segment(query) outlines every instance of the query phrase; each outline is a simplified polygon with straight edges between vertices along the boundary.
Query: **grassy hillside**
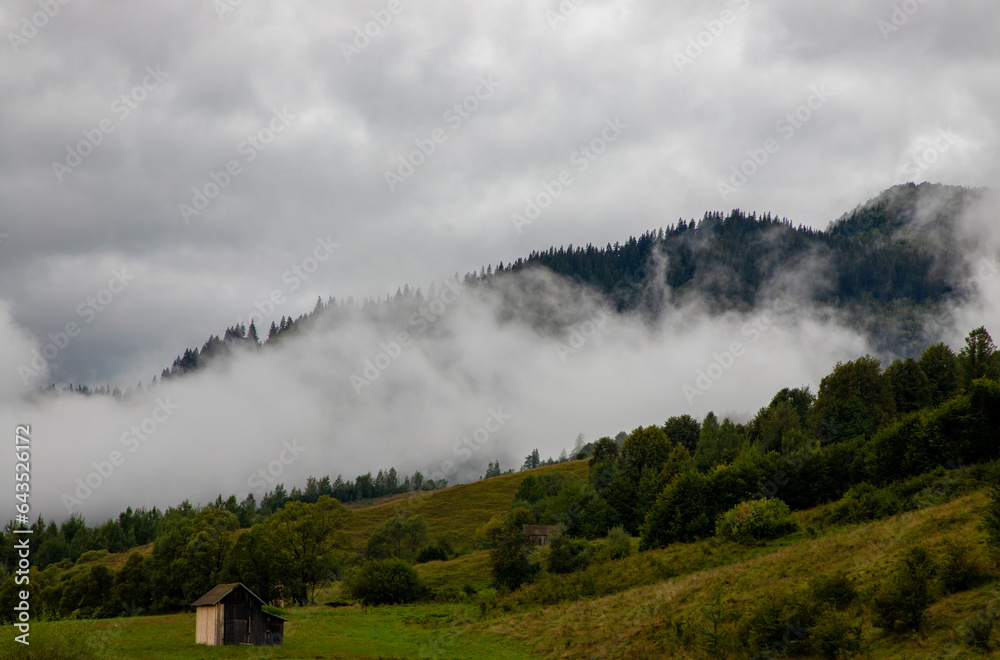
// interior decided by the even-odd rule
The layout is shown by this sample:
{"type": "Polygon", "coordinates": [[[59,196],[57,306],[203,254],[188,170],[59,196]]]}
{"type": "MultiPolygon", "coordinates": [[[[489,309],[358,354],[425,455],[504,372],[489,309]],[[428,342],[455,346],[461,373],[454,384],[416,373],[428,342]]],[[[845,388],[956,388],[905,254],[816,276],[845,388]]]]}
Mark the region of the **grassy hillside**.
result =
{"type": "MultiPolygon", "coordinates": [[[[704,658],[713,607],[722,609],[731,620],[720,627],[724,638],[731,642],[739,622],[759,603],[803,591],[811,578],[845,569],[863,592],[885,577],[893,560],[915,544],[939,551],[946,539],[966,541],[974,545],[976,561],[983,567],[993,567],[982,549],[983,534],[977,521],[986,496],[981,492],[940,505],[869,524],[836,527],[816,533],[815,539],[805,532],[751,551],[751,558],[738,559],[747,550],[713,539],[646,553],[646,561],[660,560],[665,567],[678,569],[676,576],[606,596],[550,606],[531,607],[481,623],[478,627],[526,642],[543,658],[599,657],[657,657],[704,658]],[[711,567],[698,570],[685,568],[689,561],[701,553],[711,567]]],[[[884,635],[861,613],[864,658],[964,657],[1000,657],[1000,650],[985,654],[974,653],[962,643],[962,622],[1000,603],[995,574],[978,588],[942,598],[931,607],[929,621],[921,635],[884,635]]],[[[810,520],[820,511],[799,513],[801,519],[810,520]]],[[[638,557],[615,563],[636,564],[638,557]]]]}
{"type": "MultiPolygon", "coordinates": [[[[996,564],[988,557],[979,520],[987,495],[980,490],[940,504],[867,524],[830,524],[832,504],[794,514],[802,529],[784,538],[750,547],[712,538],[641,553],[565,575],[543,575],[535,582],[507,596],[490,589],[489,552],[474,550],[448,562],[434,561],[416,567],[424,581],[440,595],[433,603],[375,608],[314,606],[287,609],[286,645],[281,648],[208,648],[194,645],[194,614],[81,622],[37,623],[33,628],[32,657],[61,658],[614,658],[749,658],[739,641],[741,629],[763,605],[806,593],[811,578],[843,570],[855,582],[859,597],[838,616],[860,628],[860,650],[849,656],[879,659],[1000,657],[1000,650],[974,651],[964,642],[969,623],[1000,606],[996,564]],[[937,589],[925,624],[918,633],[886,633],[874,624],[869,604],[878,584],[885,580],[900,556],[918,545],[928,548],[940,568],[948,542],[964,542],[983,577],[975,587],[949,595],[937,589]]],[[[522,474],[514,474],[431,493],[408,503],[407,516],[419,512],[427,518],[432,536],[448,533],[468,537],[493,514],[508,509],[522,474]]],[[[383,502],[354,512],[350,531],[358,539],[396,511],[397,502],[383,502]]],[[[13,643],[13,630],[7,627],[0,638],[0,658],[27,658],[26,649],[13,643]]],[[[759,657],[823,657],[799,653],[792,633],[788,646],[759,657]]],[[[585,461],[541,468],[586,474],[585,461]]],[[[337,599],[336,585],[320,594],[319,603],[337,599]]],[[[95,560],[113,562],[115,556],[103,556],[95,560]]]]}
{"type": "Polygon", "coordinates": [[[526,474],[543,474],[557,471],[585,478],[588,473],[588,461],[582,460],[538,468],[534,470],[503,475],[489,479],[409,496],[388,498],[371,506],[353,510],[347,531],[354,538],[356,547],[363,547],[364,542],[373,530],[398,512],[406,516],[421,514],[428,522],[429,538],[435,539],[445,536],[449,537],[457,549],[467,549],[475,531],[495,514],[507,511],[519,484],[526,474]]]}

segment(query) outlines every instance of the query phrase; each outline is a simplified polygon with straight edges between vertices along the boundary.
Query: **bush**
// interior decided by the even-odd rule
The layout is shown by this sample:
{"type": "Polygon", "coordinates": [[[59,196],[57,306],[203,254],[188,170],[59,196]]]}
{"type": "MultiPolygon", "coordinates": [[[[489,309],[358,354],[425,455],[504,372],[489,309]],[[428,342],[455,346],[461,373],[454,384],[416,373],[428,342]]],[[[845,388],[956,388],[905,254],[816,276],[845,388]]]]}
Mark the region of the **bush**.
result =
{"type": "Polygon", "coordinates": [[[857,592],[853,580],[842,570],[828,575],[819,576],[809,581],[809,586],[812,597],[818,604],[827,604],[838,610],[842,610],[849,606],[856,598],[857,592]]]}
{"type": "Polygon", "coordinates": [[[475,533],[473,539],[474,547],[478,549],[491,549],[495,547],[497,537],[503,527],[505,520],[503,515],[497,514],[492,516],[489,520],[478,528],[475,533]]]}
{"type": "Polygon", "coordinates": [[[519,508],[512,511],[493,536],[494,542],[490,555],[493,578],[496,586],[514,590],[533,579],[538,570],[538,566],[532,562],[529,555],[532,549],[529,538],[523,532],[522,528],[527,515],[527,509],[519,508]]]}
{"type": "Polygon", "coordinates": [[[949,539],[944,542],[944,557],[940,565],[938,573],[943,588],[946,593],[954,593],[966,590],[976,585],[982,579],[982,572],[971,556],[971,549],[967,543],[949,539]]]}
{"type": "Polygon", "coordinates": [[[784,502],[776,498],[766,498],[739,503],[728,511],[719,515],[716,521],[716,534],[726,539],[742,543],[753,543],[776,538],[798,530],[798,525],[789,508],[784,502]]]}
{"type": "Polygon", "coordinates": [[[431,561],[447,561],[454,557],[455,553],[451,544],[447,538],[443,538],[435,545],[425,547],[421,549],[416,558],[416,563],[425,563],[431,561]]]}
{"type": "Polygon", "coordinates": [[[930,582],[934,574],[934,566],[928,553],[923,547],[913,547],[898,563],[894,575],[880,585],[873,601],[874,624],[887,631],[893,631],[899,622],[905,629],[916,630],[923,624],[930,601],[930,582]]]}
{"type": "Polygon", "coordinates": [[[763,598],[741,623],[739,627],[739,639],[742,645],[754,653],[764,653],[771,652],[777,655],[784,655],[805,646],[809,630],[815,622],[816,614],[816,607],[801,597],[792,597],[780,594],[770,594],[763,598]]]}
{"type": "Polygon", "coordinates": [[[618,525],[609,530],[606,540],[605,546],[605,550],[607,557],[613,560],[625,558],[632,554],[632,540],[622,525],[618,525]]]}
{"type": "Polygon", "coordinates": [[[370,561],[364,564],[346,584],[347,592],[351,597],[366,605],[395,604],[413,602],[425,595],[426,590],[415,570],[405,561],[396,559],[370,561]]]}
{"type": "Polygon", "coordinates": [[[997,620],[997,612],[991,608],[965,621],[965,632],[963,636],[964,643],[980,651],[988,651],[990,647],[990,641],[992,632],[997,620]]]}
{"type": "Polygon", "coordinates": [[[589,564],[592,552],[590,545],[583,541],[571,539],[564,530],[560,531],[550,537],[547,561],[547,568],[550,572],[560,574],[569,573],[585,567],[589,564]]]}
{"type": "Polygon", "coordinates": [[[831,513],[831,517],[834,522],[843,522],[856,523],[882,519],[896,514],[906,510],[906,504],[889,488],[879,489],[867,482],[863,482],[851,487],[840,501],[836,504],[831,513]]]}
{"type": "Polygon", "coordinates": [[[492,588],[487,588],[478,592],[476,596],[477,605],[481,615],[485,615],[487,612],[496,608],[499,598],[498,592],[492,588]]]}
{"type": "Polygon", "coordinates": [[[829,611],[820,617],[810,630],[811,647],[825,658],[833,659],[851,657],[860,650],[862,627],[853,625],[851,620],[845,613],[829,611]]]}

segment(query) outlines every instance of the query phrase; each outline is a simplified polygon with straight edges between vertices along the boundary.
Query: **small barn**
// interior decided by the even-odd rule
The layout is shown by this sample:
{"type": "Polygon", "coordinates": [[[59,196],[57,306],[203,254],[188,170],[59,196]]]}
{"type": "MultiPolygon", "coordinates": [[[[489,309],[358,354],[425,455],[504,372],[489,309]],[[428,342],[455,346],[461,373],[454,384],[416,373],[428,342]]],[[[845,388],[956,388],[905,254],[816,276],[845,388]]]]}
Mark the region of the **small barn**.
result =
{"type": "Polygon", "coordinates": [[[264,611],[264,602],[240,582],[217,585],[191,605],[196,608],[196,643],[211,645],[249,644],[254,645],[283,645],[283,627],[286,619],[264,611]]]}
{"type": "Polygon", "coordinates": [[[547,545],[549,541],[549,537],[556,533],[558,526],[540,525],[529,525],[525,524],[522,529],[523,533],[528,536],[532,545],[537,546],[543,546],[547,545]]]}

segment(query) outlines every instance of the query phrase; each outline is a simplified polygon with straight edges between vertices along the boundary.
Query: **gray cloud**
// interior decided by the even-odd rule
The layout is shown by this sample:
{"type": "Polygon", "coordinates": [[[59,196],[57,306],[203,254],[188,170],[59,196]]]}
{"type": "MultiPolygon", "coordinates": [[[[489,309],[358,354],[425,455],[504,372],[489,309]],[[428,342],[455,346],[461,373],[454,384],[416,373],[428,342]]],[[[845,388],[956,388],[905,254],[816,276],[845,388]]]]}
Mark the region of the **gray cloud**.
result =
{"type": "MultiPolygon", "coordinates": [[[[976,186],[996,181],[998,100],[994,72],[998,46],[990,31],[1000,10],[993,3],[923,4],[885,37],[877,21],[892,20],[894,3],[725,1],[669,3],[591,0],[554,25],[546,11],[559,11],[559,2],[406,3],[348,63],[343,50],[387,3],[241,3],[220,19],[212,4],[187,0],[158,5],[72,0],[15,49],[11,39],[39,9],[38,3],[20,0],[0,8],[0,100],[0,293],[5,337],[14,337],[3,358],[8,394],[23,387],[15,367],[51,334],[86,320],[77,308],[106,287],[114,269],[131,268],[136,278],[58,354],[48,380],[130,385],[155,375],[181,351],[234,323],[277,287],[287,296],[274,318],[311,310],[317,296],[381,296],[404,283],[419,285],[557,244],[602,244],[711,210],[766,210],[818,228],[889,186],[913,178],[907,165],[941,129],[959,137],[919,174],[921,179],[976,186]],[[629,128],[535,221],[518,234],[510,217],[571,163],[571,155],[598,135],[606,119],[620,116],[629,128]],[[383,174],[437,128],[448,138],[392,193],[383,174]],[[723,199],[716,186],[770,138],[781,146],[734,195],[723,199]],[[310,255],[317,237],[332,237],[342,248],[293,291],[282,275],[310,255]],[[233,160],[241,170],[189,225],[178,210],[233,160]],[[777,122],[806,102],[816,85],[827,85],[831,98],[785,141],[777,122]],[[475,92],[483,74],[502,83],[455,129],[444,114],[475,92]],[[52,168],[104,121],[114,126],[60,182],[52,168]],[[295,118],[262,149],[240,147],[267,126],[276,109],[287,109],[295,118]],[[675,58],[691,40],[705,42],[699,55],[679,70],[675,58]],[[149,66],[168,75],[136,100],[149,66]],[[727,9],[734,15],[717,37],[712,32],[727,9]]],[[[554,419],[584,411],[578,421],[554,423],[513,396],[522,413],[503,432],[522,438],[511,456],[552,439],[554,453],[584,429],[590,436],[649,420],[655,409],[622,394],[614,416],[597,415],[585,373],[620,387],[617,360],[623,359],[641,384],[646,362],[687,376],[704,361],[704,351],[674,353],[630,326],[613,329],[647,350],[640,355],[615,339],[592,357],[578,356],[569,382],[525,366],[535,380],[569,388],[570,398],[549,401],[554,419]]],[[[85,412],[69,401],[43,404],[47,421],[36,422],[64,442],[75,436],[82,464],[143,410],[85,412]]],[[[418,427],[422,438],[459,435],[509,390],[481,387],[489,396],[461,401],[461,419],[415,404],[419,421],[378,422],[386,434],[418,427]]],[[[278,426],[251,416],[254,425],[209,426],[213,438],[254,443],[254,461],[265,461],[278,426]]],[[[247,401],[264,400],[264,383],[300,378],[265,359],[262,367],[243,366],[247,401]]],[[[243,408],[211,388],[231,385],[225,376],[205,375],[189,387],[239,421],[243,408]]],[[[512,328],[494,333],[472,326],[498,356],[525,351],[512,328]]],[[[799,384],[829,370],[823,359],[791,364],[778,386],[799,384]]],[[[196,413],[179,414],[163,437],[199,438],[196,413]]],[[[318,444],[336,420],[304,410],[302,427],[318,444]]],[[[863,346],[839,330],[830,356],[850,357],[863,346]]],[[[356,436],[375,432],[360,421],[386,418],[381,399],[357,421],[356,436]]],[[[721,382],[713,406],[753,409],[756,399],[726,405],[721,382]]],[[[370,469],[372,453],[360,452],[344,471],[370,469]]],[[[738,326],[725,323],[705,336],[724,342],[738,326]]],[[[459,387],[448,377],[425,386],[459,387]]],[[[495,364],[486,360],[469,366],[491,372],[495,364]]],[[[286,413],[261,404],[278,420],[286,413]]],[[[801,336],[815,331],[805,318],[801,336]]]]}

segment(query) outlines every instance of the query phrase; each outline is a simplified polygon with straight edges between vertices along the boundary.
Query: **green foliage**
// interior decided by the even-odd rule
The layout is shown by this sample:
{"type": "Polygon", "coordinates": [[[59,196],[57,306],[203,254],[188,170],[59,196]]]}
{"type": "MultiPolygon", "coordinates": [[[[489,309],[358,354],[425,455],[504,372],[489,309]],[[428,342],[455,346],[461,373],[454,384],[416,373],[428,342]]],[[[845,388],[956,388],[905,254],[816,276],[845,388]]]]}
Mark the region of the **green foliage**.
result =
{"type": "Polygon", "coordinates": [[[965,341],[965,345],[957,357],[961,365],[965,384],[969,385],[975,380],[981,378],[1000,379],[1000,356],[990,335],[984,327],[980,326],[969,333],[965,341]]]}
{"type": "Polygon", "coordinates": [[[999,617],[996,609],[992,606],[965,621],[963,627],[963,643],[981,652],[989,652],[992,633],[999,617]]]}
{"type": "Polygon", "coordinates": [[[546,564],[547,571],[559,574],[569,573],[585,567],[589,564],[593,554],[591,546],[584,541],[572,539],[566,534],[564,529],[560,528],[556,533],[550,536],[546,564]]]}
{"type": "Polygon", "coordinates": [[[717,517],[715,529],[716,534],[728,540],[746,544],[750,544],[780,537],[796,531],[799,527],[787,504],[776,498],[766,498],[739,503],[717,517]]]}
{"type": "Polygon", "coordinates": [[[514,590],[533,579],[539,567],[530,560],[531,547],[529,537],[523,533],[523,526],[530,519],[528,509],[520,508],[512,511],[502,525],[495,529],[493,536],[493,546],[490,552],[491,566],[494,583],[499,587],[514,590]]]}
{"type": "Polygon", "coordinates": [[[809,591],[814,601],[820,604],[828,605],[837,610],[843,610],[856,600],[857,592],[854,582],[845,571],[839,570],[834,573],[818,576],[809,581],[809,591]]]}
{"type": "Polygon", "coordinates": [[[435,545],[427,546],[421,549],[417,555],[416,559],[416,563],[425,563],[429,561],[447,561],[454,557],[455,553],[451,543],[447,538],[442,538],[435,545]]]}
{"type": "Polygon", "coordinates": [[[890,420],[895,413],[895,405],[890,383],[883,375],[879,361],[870,354],[851,362],[838,363],[832,373],[821,380],[819,391],[811,414],[813,425],[821,441],[827,443],[843,441],[859,435],[870,437],[881,426],[890,420]]]}
{"type": "Polygon", "coordinates": [[[681,474],[671,482],[657,498],[643,525],[639,550],[658,548],[677,541],[688,541],[710,534],[712,527],[712,512],[706,509],[705,504],[710,493],[708,479],[702,474],[692,469],[681,474]]]}
{"type": "Polygon", "coordinates": [[[779,655],[793,654],[807,645],[807,637],[810,627],[815,623],[817,611],[815,606],[800,596],[794,596],[779,592],[770,594],[756,605],[738,625],[738,635],[741,645],[752,653],[765,653],[769,651],[779,655]]]}
{"type": "Polygon", "coordinates": [[[897,413],[903,413],[914,412],[931,404],[931,388],[929,379],[920,366],[912,357],[904,360],[896,360],[885,370],[885,377],[889,380],[892,391],[897,413]]]}
{"type": "Polygon", "coordinates": [[[632,539],[620,524],[609,530],[606,540],[605,547],[606,553],[608,558],[614,560],[625,558],[632,554],[632,539]]]}
{"type": "Polygon", "coordinates": [[[970,589],[979,583],[983,577],[983,571],[973,558],[971,546],[967,542],[950,539],[946,539],[943,548],[943,557],[938,568],[937,573],[945,593],[954,593],[970,589]]]}
{"type": "Polygon", "coordinates": [[[957,357],[950,347],[941,343],[926,348],[920,357],[918,364],[928,380],[928,396],[930,405],[940,405],[958,393],[961,383],[961,368],[957,357]]]}
{"type": "Polygon", "coordinates": [[[400,604],[414,602],[425,595],[426,590],[415,570],[406,562],[400,559],[385,559],[365,562],[345,584],[348,595],[366,605],[400,604]]]}
{"type": "Polygon", "coordinates": [[[694,458],[699,470],[706,471],[716,466],[731,462],[737,457],[743,444],[743,438],[738,428],[727,418],[720,424],[714,413],[710,412],[706,416],[702,424],[699,439],[694,458]]]}
{"type": "Polygon", "coordinates": [[[687,449],[689,453],[693,453],[696,449],[700,434],[701,427],[698,421],[689,415],[685,414],[680,416],[672,416],[664,424],[663,429],[670,441],[678,444],[687,449]]]}
{"type": "Polygon", "coordinates": [[[409,518],[399,515],[393,516],[373,531],[366,543],[365,554],[369,559],[380,559],[397,558],[411,561],[415,559],[421,547],[426,543],[427,533],[427,522],[421,515],[417,514],[409,518]]]}
{"type": "Polygon", "coordinates": [[[602,437],[595,443],[592,456],[589,461],[589,465],[593,468],[597,464],[603,461],[617,459],[619,452],[619,447],[617,443],[609,437],[602,437]]]}
{"type": "Polygon", "coordinates": [[[289,502],[281,511],[270,518],[266,524],[273,525],[276,545],[273,561],[285,563],[288,567],[287,581],[284,585],[292,599],[301,604],[311,602],[316,589],[323,583],[329,580],[345,563],[352,543],[342,529],[350,517],[350,511],[336,500],[324,495],[314,504],[305,504],[301,502],[289,502]]]}
{"type": "Polygon", "coordinates": [[[862,625],[855,625],[851,618],[846,613],[835,611],[825,611],[817,617],[816,621],[809,631],[811,647],[823,657],[832,660],[854,657],[861,649],[862,625]]]}
{"type": "Polygon", "coordinates": [[[990,485],[988,503],[982,515],[982,520],[983,526],[987,534],[987,544],[995,557],[1000,556],[1000,482],[995,481],[990,485]]]}
{"type": "Polygon", "coordinates": [[[626,439],[622,446],[619,459],[624,470],[633,477],[638,477],[646,469],[658,470],[666,460],[671,450],[671,443],[662,428],[656,426],[640,427],[633,430],[626,439]]]}
{"type": "Polygon", "coordinates": [[[909,550],[898,562],[893,575],[883,581],[874,597],[872,606],[875,625],[891,632],[899,625],[908,630],[916,630],[923,625],[927,609],[931,603],[930,584],[935,572],[934,564],[926,549],[918,546],[909,550]]]}

